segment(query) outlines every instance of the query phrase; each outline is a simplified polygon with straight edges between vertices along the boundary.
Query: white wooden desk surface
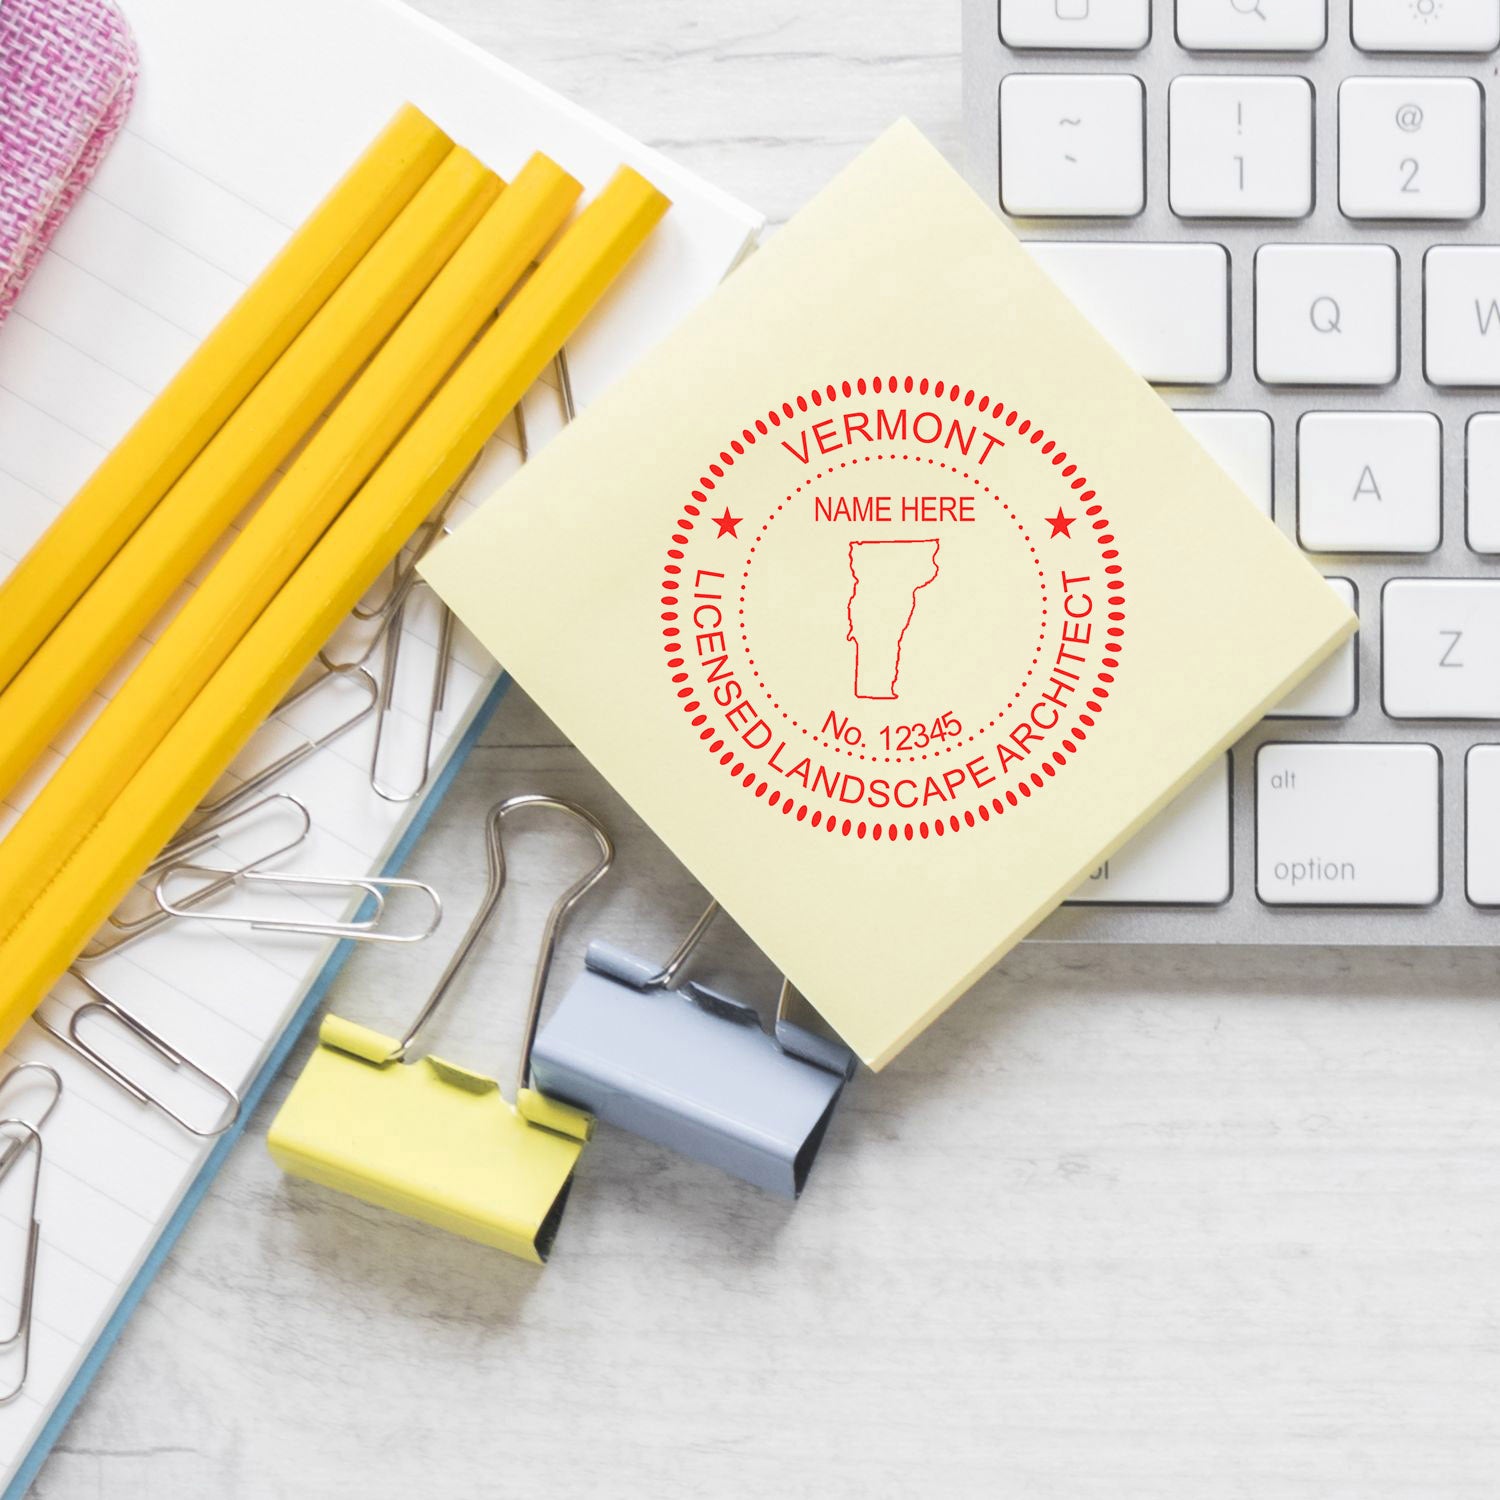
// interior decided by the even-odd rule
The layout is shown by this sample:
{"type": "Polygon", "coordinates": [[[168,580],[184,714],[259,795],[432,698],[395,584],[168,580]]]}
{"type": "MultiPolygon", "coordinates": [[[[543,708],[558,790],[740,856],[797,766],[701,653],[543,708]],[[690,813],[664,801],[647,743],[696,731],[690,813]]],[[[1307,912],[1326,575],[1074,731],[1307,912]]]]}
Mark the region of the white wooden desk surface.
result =
{"type": "MultiPolygon", "coordinates": [[[[686,1497],[987,1495],[1009,1500],[1459,1500],[1500,1495],[1500,1002],[1493,956],[1024,949],[886,1072],[852,1086],[803,1200],[795,1209],[608,1130],[587,1152],[552,1263],[545,1271],[281,1177],[262,1142],[287,1083],[273,1090],[36,1484],[38,1497],[387,1497],[450,1494],[686,1497]]],[[[959,133],[955,0],[757,0],[423,0],[433,14],[783,220],[892,117],[907,112],[951,153],[959,133]]],[[[586,912],[591,931],[659,954],[696,914],[700,892],[573,751],[519,695],[504,705],[414,861],[449,897],[454,931],[480,888],[479,817],[496,796],[542,788],[587,800],[621,841],[621,876],[586,912]]],[[[568,849],[518,856],[519,898],[441,1040],[444,1052],[509,1075],[534,923],[568,849]]],[[[359,954],[334,994],[341,1012],[396,1028],[444,958],[436,944],[400,956],[359,954]]],[[[724,963],[751,986],[773,982],[744,943],[723,943],[724,963]]]]}

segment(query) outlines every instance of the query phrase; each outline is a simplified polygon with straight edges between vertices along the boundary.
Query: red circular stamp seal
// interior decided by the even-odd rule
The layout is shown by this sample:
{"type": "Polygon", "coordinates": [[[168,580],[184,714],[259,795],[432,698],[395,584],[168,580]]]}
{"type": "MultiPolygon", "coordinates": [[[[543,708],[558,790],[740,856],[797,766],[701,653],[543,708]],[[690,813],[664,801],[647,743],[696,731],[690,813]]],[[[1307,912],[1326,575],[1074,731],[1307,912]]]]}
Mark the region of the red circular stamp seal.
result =
{"type": "Polygon", "coordinates": [[[919,377],[874,376],[817,387],[757,415],[708,464],[675,518],[664,560],[659,610],[668,680],[690,733],[733,781],[777,815],[827,834],[881,843],[944,837],[996,821],[1047,791],[1085,747],[1116,686],[1124,648],[1125,590],[1118,541],[1102,502],[1062,445],[1016,409],[961,384],[919,377]]]}

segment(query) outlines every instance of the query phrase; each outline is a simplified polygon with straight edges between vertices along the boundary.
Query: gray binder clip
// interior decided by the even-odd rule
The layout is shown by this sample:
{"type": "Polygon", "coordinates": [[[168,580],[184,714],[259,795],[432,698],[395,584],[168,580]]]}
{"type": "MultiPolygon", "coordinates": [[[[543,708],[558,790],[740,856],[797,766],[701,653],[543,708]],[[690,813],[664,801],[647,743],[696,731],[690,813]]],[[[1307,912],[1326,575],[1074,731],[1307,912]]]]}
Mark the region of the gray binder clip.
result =
{"type": "Polygon", "coordinates": [[[601,1120],[719,1168],[771,1192],[795,1199],[801,1192],[855,1058],[848,1049],[793,1022],[789,1012],[801,999],[784,980],[773,1034],[766,1034],[753,1007],[705,986],[677,981],[719,907],[712,905],[662,969],[596,941],[587,950],[586,967],[535,1040],[532,1073],[543,1093],[592,1113],[601,1120]]]}

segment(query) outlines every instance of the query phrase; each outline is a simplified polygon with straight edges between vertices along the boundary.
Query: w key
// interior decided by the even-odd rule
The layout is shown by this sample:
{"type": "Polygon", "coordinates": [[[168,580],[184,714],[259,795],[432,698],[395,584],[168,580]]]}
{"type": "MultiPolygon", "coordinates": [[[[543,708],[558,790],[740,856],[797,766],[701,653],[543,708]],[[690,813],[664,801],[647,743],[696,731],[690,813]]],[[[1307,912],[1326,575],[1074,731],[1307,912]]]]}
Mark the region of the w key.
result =
{"type": "Polygon", "coordinates": [[[1500,387],[1500,247],[1482,245],[1433,247],[1425,257],[1426,371],[1428,380],[1440,386],[1500,387]]]}
{"type": "Polygon", "coordinates": [[[1386,584],[1383,595],[1384,706],[1387,713],[1396,718],[1458,719],[1500,719],[1500,580],[1451,580],[1395,579],[1386,584]]]}

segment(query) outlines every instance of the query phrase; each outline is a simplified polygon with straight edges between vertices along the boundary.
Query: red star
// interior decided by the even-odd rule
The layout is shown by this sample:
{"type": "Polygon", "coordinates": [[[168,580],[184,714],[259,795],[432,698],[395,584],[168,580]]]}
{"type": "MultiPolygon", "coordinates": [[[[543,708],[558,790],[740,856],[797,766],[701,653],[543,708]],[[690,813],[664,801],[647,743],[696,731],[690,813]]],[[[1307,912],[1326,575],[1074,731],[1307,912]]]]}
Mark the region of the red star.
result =
{"type": "Polygon", "coordinates": [[[1051,526],[1051,539],[1061,535],[1071,540],[1071,533],[1069,529],[1076,519],[1065,515],[1060,508],[1054,517],[1045,518],[1051,526]]]}
{"type": "Polygon", "coordinates": [[[722,538],[726,535],[737,538],[737,527],[744,519],[732,516],[727,507],[725,511],[720,517],[711,518],[718,527],[718,537],[722,538]]]}

